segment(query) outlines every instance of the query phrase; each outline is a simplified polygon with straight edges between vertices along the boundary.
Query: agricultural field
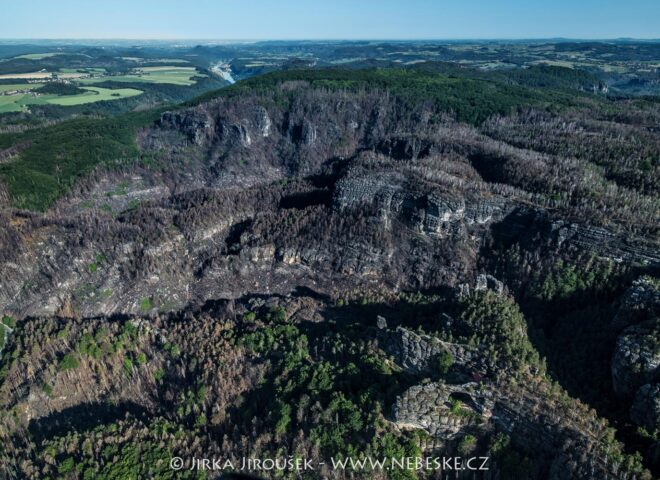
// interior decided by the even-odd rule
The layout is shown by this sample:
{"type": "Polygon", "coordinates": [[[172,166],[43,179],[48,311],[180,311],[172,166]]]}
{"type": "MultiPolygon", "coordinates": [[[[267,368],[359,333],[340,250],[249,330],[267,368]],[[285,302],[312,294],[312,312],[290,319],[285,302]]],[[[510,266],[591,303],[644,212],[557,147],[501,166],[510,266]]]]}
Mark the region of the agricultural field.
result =
{"type": "Polygon", "coordinates": [[[0,96],[0,114],[5,113],[14,112],[18,112],[22,111],[26,108],[16,102],[20,100],[25,96],[23,95],[17,95],[15,96],[0,96]]]}
{"type": "MultiPolygon", "coordinates": [[[[131,88],[112,89],[88,86],[90,87],[84,87],[85,93],[74,95],[35,95],[31,93],[25,93],[14,95],[0,95],[0,113],[15,112],[26,111],[29,105],[46,105],[73,106],[132,97],[142,95],[143,91],[131,88]]],[[[34,88],[41,86],[43,84],[29,84],[28,86],[34,88]]],[[[7,85],[3,85],[0,87],[7,87],[7,85]]]]}
{"type": "Polygon", "coordinates": [[[87,68],[60,68],[58,74],[62,73],[66,74],[67,73],[81,73],[98,74],[102,74],[106,72],[106,68],[92,67],[87,68]]]}
{"type": "Polygon", "coordinates": [[[61,55],[63,53],[58,52],[55,52],[51,53],[37,53],[20,55],[13,58],[17,59],[38,60],[43,60],[43,59],[52,57],[57,55],[61,55]]]}
{"type": "Polygon", "coordinates": [[[66,80],[76,79],[88,75],[88,73],[80,72],[60,72],[38,71],[39,72],[18,73],[0,74],[0,80],[6,80],[19,79],[23,80],[46,79],[52,78],[54,73],[59,79],[68,79],[66,80]]]}
{"type": "Polygon", "coordinates": [[[168,84],[183,86],[189,86],[195,84],[197,80],[201,76],[194,67],[160,66],[154,66],[136,69],[131,73],[125,75],[111,76],[99,76],[80,80],[82,84],[90,84],[108,81],[128,83],[143,82],[147,83],[168,84]]]}
{"type": "MultiPolygon", "coordinates": [[[[183,101],[209,90],[221,87],[226,83],[208,71],[193,65],[187,60],[167,55],[153,56],[101,55],[97,52],[68,52],[26,53],[0,58],[0,113],[32,114],[39,110],[48,111],[47,115],[66,116],[65,111],[52,109],[47,106],[71,107],[107,101],[127,99],[139,96],[146,92],[150,93],[149,99],[157,98],[161,101],[183,101]],[[63,86],[84,89],[69,95],[59,91],[37,91],[45,85],[60,85],[57,81],[63,81],[63,86]]],[[[134,108],[137,102],[119,102],[115,105],[94,107],[98,111],[103,113],[134,108]]]]}
{"type": "Polygon", "coordinates": [[[0,84],[0,96],[6,92],[21,90],[32,90],[43,86],[43,83],[21,83],[17,84],[0,84]]]}
{"type": "Polygon", "coordinates": [[[173,58],[153,58],[131,57],[122,57],[122,60],[138,63],[149,63],[154,64],[152,63],[165,64],[189,64],[188,60],[173,58]]]}
{"type": "Polygon", "coordinates": [[[37,72],[17,73],[0,74],[0,80],[16,80],[45,79],[51,78],[52,76],[51,72],[42,71],[37,72]]]}
{"type": "Polygon", "coordinates": [[[70,96],[58,96],[46,100],[48,103],[65,106],[77,105],[102,101],[113,100],[141,95],[143,92],[140,90],[130,88],[118,89],[112,89],[96,87],[86,87],[84,88],[88,93],[70,96]]]}

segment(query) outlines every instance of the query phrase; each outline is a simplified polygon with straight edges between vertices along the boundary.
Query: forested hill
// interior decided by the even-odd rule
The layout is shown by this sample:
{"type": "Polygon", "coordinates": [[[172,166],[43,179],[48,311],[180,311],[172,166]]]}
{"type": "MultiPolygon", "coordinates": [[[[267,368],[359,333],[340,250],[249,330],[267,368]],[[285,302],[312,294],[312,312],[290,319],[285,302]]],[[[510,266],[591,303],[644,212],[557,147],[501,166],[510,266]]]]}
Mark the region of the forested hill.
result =
{"type": "MultiPolygon", "coordinates": [[[[573,105],[587,106],[594,102],[601,103],[601,99],[563,88],[551,89],[538,89],[511,84],[510,77],[495,75],[493,79],[482,79],[483,75],[469,69],[459,69],[449,74],[432,72],[425,68],[415,69],[333,69],[286,71],[272,73],[248,79],[233,86],[206,94],[185,105],[199,104],[218,96],[232,96],[248,90],[253,92],[267,90],[285,81],[305,81],[316,87],[338,90],[381,89],[411,104],[432,103],[438,110],[446,112],[461,122],[479,124],[493,115],[506,115],[518,107],[531,106],[556,109],[573,105]]],[[[29,130],[24,133],[0,135],[0,147],[4,152],[20,151],[19,155],[11,155],[11,160],[0,165],[0,174],[12,203],[22,208],[43,209],[68,190],[75,180],[98,166],[138,161],[140,156],[135,149],[134,138],[137,129],[158,117],[145,112],[140,114],[123,114],[106,119],[77,119],[38,129],[29,130]],[[52,161],[53,152],[58,160],[52,161]]],[[[530,69],[531,78],[541,77],[552,83],[557,77],[556,68],[544,77],[541,71],[530,69]]],[[[519,73],[515,77],[528,78],[525,74],[519,73]]]]}
{"type": "MultiPolygon", "coordinates": [[[[424,68],[291,70],[256,76],[186,103],[113,116],[83,117],[0,136],[0,474],[13,478],[168,478],[170,457],[262,457],[270,453],[328,463],[329,459],[428,455],[491,457],[491,470],[481,478],[468,471],[462,478],[619,480],[649,480],[660,471],[658,353],[659,283],[660,103],[646,98],[613,98],[589,88],[586,76],[552,68],[487,75],[459,69],[437,73],[428,64],[424,68]]],[[[395,467],[389,471],[349,471],[345,476],[362,480],[426,480],[424,473],[395,467]]]]}
{"type": "Polygon", "coordinates": [[[409,68],[350,69],[330,68],[280,71],[250,78],[225,89],[209,92],[188,103],[188,105],[198,104],[220,95],[232,95],[245,90],[271,90],[274,86],[287,81],[308,81],[312,86],[337,90],[382,89],[412,104],[430,103],[440,110],[450,113],[459,121],[478,124],[494,114],[506,115],[516,107],[531,106],[559,108],[563,106],[578,105],[586,106],[592,100],[601,98],[587,95],[585,89],[591,94],[593,85],[598,86],[598,78],[587,73],[559,67],[538,67],[506,73],[486,73],[449,64],[429,63],[409,68]]]}

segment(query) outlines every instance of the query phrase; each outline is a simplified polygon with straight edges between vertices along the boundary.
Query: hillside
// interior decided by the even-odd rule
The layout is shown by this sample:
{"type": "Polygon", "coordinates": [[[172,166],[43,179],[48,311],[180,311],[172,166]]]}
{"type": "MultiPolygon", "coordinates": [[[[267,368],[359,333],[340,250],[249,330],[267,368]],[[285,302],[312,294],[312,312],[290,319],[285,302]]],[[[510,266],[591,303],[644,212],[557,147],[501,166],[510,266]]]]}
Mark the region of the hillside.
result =
{"type": "Polygon", "coordinates": [[[0,455],[6,478],[178,478],[167,464],[172,457],[290,456],[313,459],[319,469],[308,478],[426,478],[433,474],[404,469],[343,471],[321,466],[330,459],[427,455],[490,456],[489,473],[463,471],[458,478],[649,479],[659,471],[658,282],[659,104],[654,99],[611,98],[589,88],[592,76],[548,68],[493,76],[428,64],[413,68],[288,70],[251,78],[176,106],[101,118],[80,118],[0,136],[0,313],[5,316],[0,377],[0,455]]]}

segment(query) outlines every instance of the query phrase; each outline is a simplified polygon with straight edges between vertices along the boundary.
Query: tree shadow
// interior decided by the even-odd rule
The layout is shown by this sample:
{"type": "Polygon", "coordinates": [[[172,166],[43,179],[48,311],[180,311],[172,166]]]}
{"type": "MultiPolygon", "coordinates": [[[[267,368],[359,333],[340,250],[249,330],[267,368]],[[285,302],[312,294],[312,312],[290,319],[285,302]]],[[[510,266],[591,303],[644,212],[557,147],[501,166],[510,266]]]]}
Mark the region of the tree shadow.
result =
{"type": "Polygon", "coordinates": [[[31,420],[27,427],[29,432],[38,443],[45,439],[63,435],[72,430],[90,430],[104,424],[112,423],[125,418],[127,414],[140,419],[145,419],[151,414],[147,408],[133,402],[124,402],[116,404],[96,402],[80,404],[46,416],[31,420]]]}

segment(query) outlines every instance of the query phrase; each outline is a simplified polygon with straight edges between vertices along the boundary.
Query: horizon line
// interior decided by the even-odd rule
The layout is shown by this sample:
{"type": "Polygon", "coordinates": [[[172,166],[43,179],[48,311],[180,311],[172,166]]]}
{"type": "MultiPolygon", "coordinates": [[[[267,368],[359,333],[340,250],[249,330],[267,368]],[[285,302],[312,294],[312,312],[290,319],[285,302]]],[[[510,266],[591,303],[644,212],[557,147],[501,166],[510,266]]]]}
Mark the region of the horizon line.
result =
{"type": "Polygon", "coordinates": [[[331,41],[335,42],[348,41],[370,41],[374,42],[397,41],[413,42],[430,41],[434,42],[449,41],[525,41],[571,40],[586,41],[615,41],[619,40],[646,41],[660,41],[660,37],[631,37],[627,36],[609,37],[582,37],[560,36],[538,37],[522,37],[407,37],[359,38],[341,37],[331,38],[294,38],[230,38],[176,37],[0,37],[0,42],[7,41],[166,41],[173,42],[177,41],[232,42],[276,42],[287,41],[316,42],[331,41]]]}

